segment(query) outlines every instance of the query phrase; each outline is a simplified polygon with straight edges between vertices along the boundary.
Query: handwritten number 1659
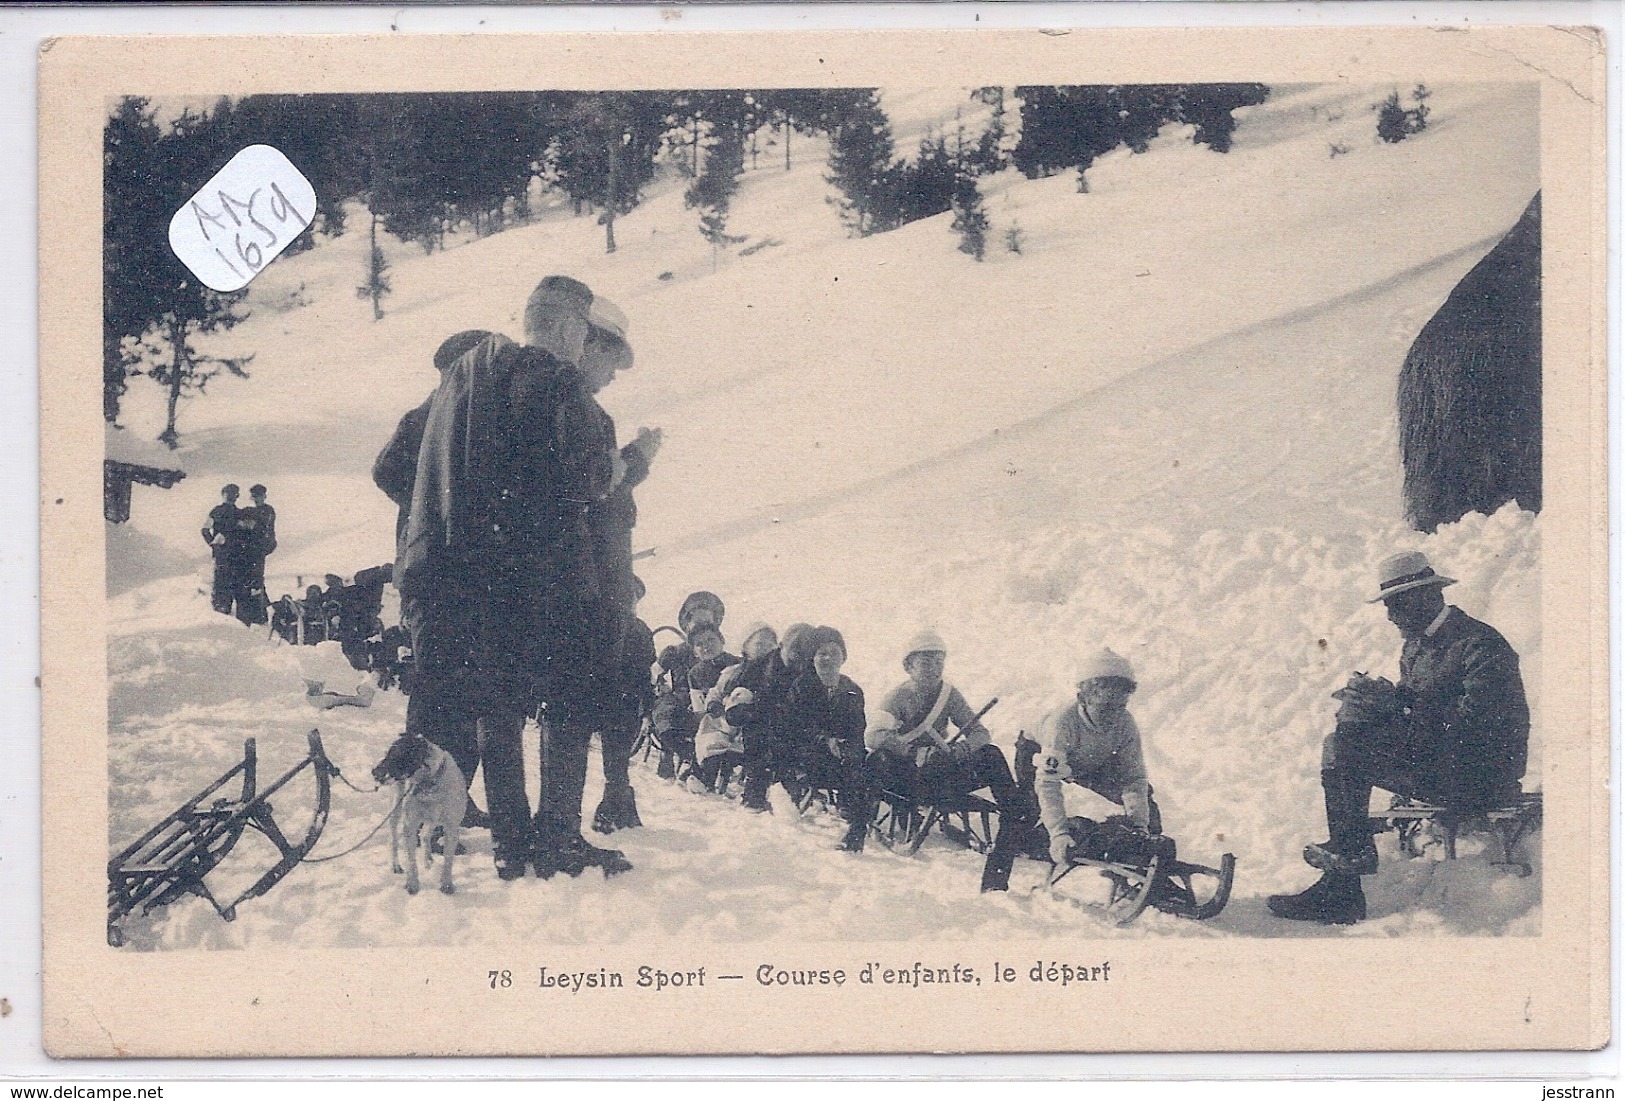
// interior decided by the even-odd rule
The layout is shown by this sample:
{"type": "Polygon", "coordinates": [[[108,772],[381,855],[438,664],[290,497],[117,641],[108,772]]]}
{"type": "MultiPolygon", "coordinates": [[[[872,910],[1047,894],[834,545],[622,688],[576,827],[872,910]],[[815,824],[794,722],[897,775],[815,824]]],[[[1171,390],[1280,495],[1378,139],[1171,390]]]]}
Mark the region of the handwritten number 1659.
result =
{"type": "MultiPolygon", "coordinates": [[[[214,241],[208,227],[212,225],[223,234],[233,231],[233,246],[239,260],[251,271],[258,271],[264,262],[263,245],[251,239],[245,242],[241,231],[247,223],[265,235],[265,246],[274,245],[278,239],[277,233],[254,216],[254,207],[257,199],[266,188],[256,188],[245,203],[221,189],[217,194],[222,206],[219,214],[210,213],[194,199],[189,204],[206,241],[214,241]]],[[[277,183],[269,184],[270,195],[267,201],[270,216],[281,224],[293,218],[302,230],[305,222],[277,183]]],[[[218,246],[213,250],[236,275],[241,276],[242,272],[218,246]]]]}

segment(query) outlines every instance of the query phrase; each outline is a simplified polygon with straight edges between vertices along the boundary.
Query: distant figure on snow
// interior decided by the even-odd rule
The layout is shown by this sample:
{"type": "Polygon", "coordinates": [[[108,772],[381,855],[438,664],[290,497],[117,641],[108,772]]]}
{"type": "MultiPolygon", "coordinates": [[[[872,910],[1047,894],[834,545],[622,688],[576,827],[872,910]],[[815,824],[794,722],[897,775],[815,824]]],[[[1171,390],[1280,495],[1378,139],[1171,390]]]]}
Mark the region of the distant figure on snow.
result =
{"type": "Polygon", "coordinates": [[[1526,765],[1530,718],[1516,652],[1499,632],[1445,602],[1441,590],[1456,581],[1436,573],[1422,552],[1404,552],[1381,562],[1376,597],[1403,638],[1399,684],[1357,673],[1336,696],[1343,701],[1335,730],[1324,742],[1321,777],[1330,839],[1306,846],[1304,860],[1324,875],[1302,893],[1271,896],[1267,905],[1279,917],[1348,925],[1366,918],[1366,904],[1359,878],[1377,872],[1378,858],[1369,823],[1369,800],[1373,785],[1400,795],[1440,802],[1457,811],[1493,807],[1517,797],[1526,765]]]}
{"type": "Polygon", "coordinates": [[[214,566],[212,583],[211,604],[216,612],[229,615],[235,614],[245,624],[253,621],[249,598],[250,554],[252,550],[249,530],[242,525],[245,511],[236,506],[241,491],[236,484],[226,484],[221,491],[222,502],[211,509],[201,535],[210,548],[214,566]]]}
{"type": "Polygon", "coordinates": [[[247,583],[250,599],[260,608],[260,617],[253,622],[265,623],[264,613],[269,605],[265,576],[266,559],[277,549],[276,526],[276,510],[267,503],[267,487],[261,483],[250,487],[251,505],[242,511],[243,520],[250,534],[246,551],[247,571],[247,583]]]}

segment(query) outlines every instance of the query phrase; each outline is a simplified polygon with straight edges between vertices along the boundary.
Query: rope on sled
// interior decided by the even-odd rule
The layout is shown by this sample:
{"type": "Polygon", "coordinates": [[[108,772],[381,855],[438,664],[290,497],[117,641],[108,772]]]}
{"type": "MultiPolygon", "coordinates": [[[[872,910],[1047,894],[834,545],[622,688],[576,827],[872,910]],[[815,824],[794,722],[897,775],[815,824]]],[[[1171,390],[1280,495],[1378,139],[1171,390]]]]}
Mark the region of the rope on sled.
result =
{"type": "Polygon", "coordinates": [[[399,807],[404,797],[404,792],[397,797],[393,806],[373,829],[355,845],[338,853],[318,858],[308,856],[301,858],[301,863],[318,863],[331,861],[353,853],[368,843],[391,818],[399,807]]]}
{"type": "Polygon", "coordinates": [[[352,790],[362,794],[374,794],[382,788],[383,784],[376,784],[372,789],[364,789],[357,787],[346,778],[335,765],[332,770],[332,775],[336,776],[339,780],[352,790]]]}

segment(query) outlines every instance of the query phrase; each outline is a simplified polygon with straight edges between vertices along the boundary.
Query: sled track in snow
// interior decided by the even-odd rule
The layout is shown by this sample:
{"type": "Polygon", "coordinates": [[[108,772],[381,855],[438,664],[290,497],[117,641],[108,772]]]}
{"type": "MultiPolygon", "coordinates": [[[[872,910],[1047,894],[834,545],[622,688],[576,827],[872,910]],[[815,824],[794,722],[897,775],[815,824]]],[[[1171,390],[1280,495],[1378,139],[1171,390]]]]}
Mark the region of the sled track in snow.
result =
{"type": "Polygon", "coordinates": [[[1144,383],[1200,357],[1269,332],[1308,322],[1351,306],[1362,304],[1463,259],[1485,255],[1505,235],[1499,232],[1352,291],[1235,329],[1115,377],[1104,385],[1066,399],[1033,416],[975,438],[963,444],[860,481],[775,508],[760,508],[745,516],[661,544],[662,559],[713,548],[758,533],[780,523],[810,519],[862,497],[965,458],[1031,435],[1058,418],[1087,409],[1114,387],[1129,380],[1144,383]]]}

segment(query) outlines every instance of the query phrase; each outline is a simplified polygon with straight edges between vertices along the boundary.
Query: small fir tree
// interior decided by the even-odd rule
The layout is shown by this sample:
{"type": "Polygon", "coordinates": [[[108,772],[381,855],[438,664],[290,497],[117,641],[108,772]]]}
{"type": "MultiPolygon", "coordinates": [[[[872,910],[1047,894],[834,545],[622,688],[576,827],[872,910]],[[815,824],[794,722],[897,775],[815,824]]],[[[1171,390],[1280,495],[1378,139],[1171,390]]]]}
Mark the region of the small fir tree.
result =
{"type": "Polygon", "coordinates": [[[984,259],[987,232],[989,223],[975,177],[967,173],[960,173],[955,180],[952,202],[953,220],[950,227],[960,236],[959,250],[970,255],[979,262],[984,259]]]}

